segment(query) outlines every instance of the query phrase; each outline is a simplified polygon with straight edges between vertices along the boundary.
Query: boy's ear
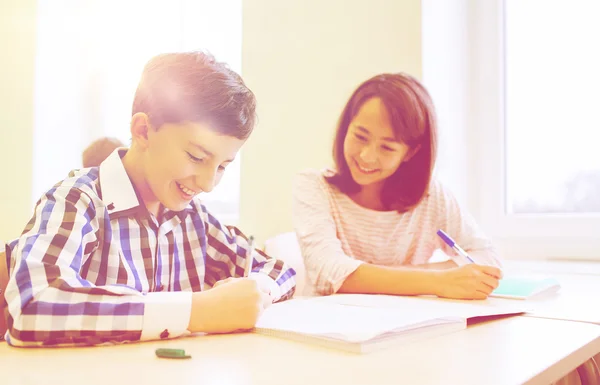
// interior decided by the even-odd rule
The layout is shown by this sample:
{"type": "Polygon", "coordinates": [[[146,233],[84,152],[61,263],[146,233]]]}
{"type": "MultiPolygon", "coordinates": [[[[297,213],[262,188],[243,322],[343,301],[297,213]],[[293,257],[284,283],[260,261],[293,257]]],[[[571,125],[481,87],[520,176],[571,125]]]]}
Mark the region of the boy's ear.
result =
{"type": "Polygon", "coordinates": [[[140,112],[133,115],[131,121],[130,130],[132,137],[132,144],[136,143],[144,148],[148,147],[148,135],[151,128],[149,118],[147,114],[140,112]]]}
{"type": "Polygon", "coordinates": [[[421,149],[421,145],[420,144],[415,147],[410,149],[405,156],[402,162],[407,162],[411,160],[419,151],[421,149]]]}

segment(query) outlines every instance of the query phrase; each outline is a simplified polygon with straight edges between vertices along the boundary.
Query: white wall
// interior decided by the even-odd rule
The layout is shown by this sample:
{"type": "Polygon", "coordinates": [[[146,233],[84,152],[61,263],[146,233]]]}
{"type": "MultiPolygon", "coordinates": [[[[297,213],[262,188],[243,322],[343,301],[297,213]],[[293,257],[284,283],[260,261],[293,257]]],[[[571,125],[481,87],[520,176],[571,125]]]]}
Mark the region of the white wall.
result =
{"type": "Polygon", "coordinates": [[[473,200],[477,198],[470,185],[476,181],[468,172],[470,162],[476,162],[473,156],[471,131],[477,129],[471,125],[470,90],[472,78],[470,74],[469,19],[469,0],[422,0],[422,50],[423,82],[431,95],[435,105],[438,119],[439,147],[436,169],[436,175],[454,194],[462,206],[473,211],[477,206],[473,200]]]}
{"type": "Polygon", "coordinates": [[[1,0],[0,5],[0,49],[2,53],[0,64],[0,194],[0,240],[6,241],[19,235],[31,215],[32,128],[33,124],[33,93],[35,42],[35,18],[36,0],[1,0]]]}
{"type": "Polygon", "coordinates": [[[249,86],[256,94],[258,101],[259,124],[243,151],[242,173],[241,220],[240,226],[246,232],[252,233],[261,241],[280,232],[292,230],[291,217],[291,186],[293,174],[308,167],[322,168],[330,165],[333,134],[339,113],[353,90],[361,82],[378,73],[404,71],[421,78],[421,2],[417,0],[245,0],[243,4],[243,40],[242,73],[249,86]]]}
{"type": "MultiPolygon", "coordinates": [[[[259,125],[243,151],[240,228],[257,236],[260,242],[277,233],[291,230],[291,182],[294,174],[307,167],[325,167],[330,165],[332,140],[338,115],[353,89],[362,81],[379,72],[404,71],[421,78],[421,2],[417,0],[284,0],[243,0],[243,33],[242,74],[258,98],[259,125]]],[[[33,98],[36,0],[3,0],[0,4],[0,39],[4,52],[12,52],[2,61],[0,100],[3,109],[0,115],[1,152],[0,157],[0,239],[9,239],[18,235],[31,215],[33,98]]]]}

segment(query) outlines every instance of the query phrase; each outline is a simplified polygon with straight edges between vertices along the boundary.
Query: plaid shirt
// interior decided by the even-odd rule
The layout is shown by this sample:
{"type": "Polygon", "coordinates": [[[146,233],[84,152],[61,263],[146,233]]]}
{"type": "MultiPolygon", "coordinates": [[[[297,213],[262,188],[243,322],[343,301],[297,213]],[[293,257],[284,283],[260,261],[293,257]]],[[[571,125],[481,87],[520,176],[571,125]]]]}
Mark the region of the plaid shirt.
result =
{"type": "MultiPolygon", "coordinates": [[[[119,151],[114,151],[100,167],[73,171],[67,179],[57,184],[42,197],[36,206],[34,215],[19,239],[12,246],[11,277],[5,294],[8,305],[8,326],[7,341],[14,346],[83,345],[177,337],[186,333],[191,311],[192,292],[206,289],[222,278],[243,276],[248,244],[246,237],[235,228],[223,226],[196,198],[184,210],[177,212],[164,209],[157,220],[140,202],[122,163],[119,151]]],[[[253,266],[251,276],[268,284],[275,301],[291,298],[295,289],[295,272],[281,261],[272,259],[260,251],[252,250],[253,266]]]]}

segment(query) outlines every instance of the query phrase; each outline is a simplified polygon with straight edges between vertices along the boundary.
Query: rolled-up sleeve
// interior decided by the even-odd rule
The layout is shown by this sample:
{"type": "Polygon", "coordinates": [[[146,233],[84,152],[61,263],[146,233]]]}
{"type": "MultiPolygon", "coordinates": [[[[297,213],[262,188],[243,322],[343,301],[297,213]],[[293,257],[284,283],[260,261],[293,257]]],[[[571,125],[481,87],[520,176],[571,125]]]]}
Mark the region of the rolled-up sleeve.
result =
{"type": "Polygon", "coordinates": [[[356,270],[363,262],[352,258],[345,254],[340,240],[337,236],[337,231],[330,205],[326,183],[321,173],[315,169],[300,173],[295,177],[293,185],[293,222],[307,271],[308,280],[314,287],[316,293],[325,295],[332,294],[338,291],[348,276],[356,270]]]}

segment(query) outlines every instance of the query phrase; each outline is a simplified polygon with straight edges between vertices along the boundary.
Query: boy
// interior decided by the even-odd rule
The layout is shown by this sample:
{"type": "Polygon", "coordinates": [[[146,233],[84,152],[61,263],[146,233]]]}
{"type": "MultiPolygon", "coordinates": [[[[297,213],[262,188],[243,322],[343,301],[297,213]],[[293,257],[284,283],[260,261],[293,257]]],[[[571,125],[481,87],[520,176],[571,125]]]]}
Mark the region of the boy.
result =
{"type": "Polygon", "coordinates": [[[84,151],[82,155],[82,164],[84,168],[93,167],[97,167],[117,148],[125,146],[121,141],[115,138],[103,137],[92,142],[84,151]]]}
{"type": "Polygon", "coordinates": [[[6,321],[4,315],[4,310],[6,306],[6,302],[4,300],[4,292],[6,288],[8,281],[8,261],[4,243],[0,240],[0,341],[2,341],[4,337],[4,333],[6,332],[6,321]]]}
{"type": "MultiPolygon", "coordinates": [[[[93,167],[98,167],[115,149],[126,146],[121,141],[115,138],[104,137],[94,141],[86,148],[82,154],[82,163],[84,168],[93,167]]],[[[5,245],[0,240],[0,341],[4,339],[4,335],[6,331],[6,320],[4,316],[4,310],[6,306],[4,299],[4,294],[8,281],[9,252],[5,252],[5,245]]],[[[10,245],[6,245],[6,250],[10,249],[10,245]]]]}
{"type": "Polygon", "coordinates": [[[252,328],[261,312],[269,303],[290,298],[295,290],[294,271],[283,263],[249,248],[246,237],[237,230],[225,227],[200,204],[197,194],[211,191],[252,131],[255,123],[255,97],[238,75],[205,53],[160,54],[147,63],[135,95],[130,128],[132,140],[130,148],[113,152],[98,168],[78,170],[46,193],[38,203],[33,217],[12,250],[14,266],[6,291],[8,342],[15,346],[83,345],[177,337],[192,332],[224,333],[252,328]],[[246,259],[251,253],[253,268],[249,278],[242,278],[246,259]]]}

